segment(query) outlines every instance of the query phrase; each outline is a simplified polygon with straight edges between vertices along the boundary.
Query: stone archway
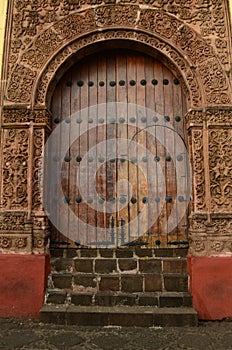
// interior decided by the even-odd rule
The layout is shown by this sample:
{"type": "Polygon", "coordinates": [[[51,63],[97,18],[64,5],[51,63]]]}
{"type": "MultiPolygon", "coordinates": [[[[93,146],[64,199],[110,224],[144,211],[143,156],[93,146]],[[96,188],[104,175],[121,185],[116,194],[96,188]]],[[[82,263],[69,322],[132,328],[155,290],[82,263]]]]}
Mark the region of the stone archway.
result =
{"type": "MultiPolygon", "coordinates": [[[[170,68],[177,71],[189,97],[189,111],[186,116],[194,180],[193,204],[191,218],[191,252],[195,254],[205,254],[206,252],[231,251],[231,243],[228,237],[231,227],[232,218],[230,200],[230,160],[227,161],[227,170],[223,172],[224,163],[217,164],[222,155],[226,156],[227,145],[231,143],[230,127],[231,105],[231,91],[228,77],[214,49],[187,21],[180,19],[157,6],[142,6],[140,1],[138,5],[116,4],[93,6],[87,4],[82,8],[75,5],[65,12],[64,7],[59,14],[59,19],[39,29],[29,20],[27,30],[22,30],[21,38],[14,41],[12,48],[5,57],[8,68],[2,117],[2,152],[3,156],[2,169],[1,247],[1,251],[32,252],[43,252],[47,234],[46,216],[44,215],[38,187],[38,166],[46,136],[50,129],[48,100],[58,71],[63,72],[77,53],[89,47],[106,42],[131,42],[160,52],[169,63],[170,68]],[[223,238],[214,234],[213,239],[208,233],[217,232],[219,228],[224,232],[223,238]],[[35,39],[29,31],[38,30],[35,39]],[[19,40],[25,43],[21,50],[19,40]]],[[[22,13],[22,8],[18,5],[10,7],[9,15],[22,13]]],[[[16,18],[13,25],[18,26],[16,18]]],[[[35,11],[41,11],[40,7],[35,11]]]]}

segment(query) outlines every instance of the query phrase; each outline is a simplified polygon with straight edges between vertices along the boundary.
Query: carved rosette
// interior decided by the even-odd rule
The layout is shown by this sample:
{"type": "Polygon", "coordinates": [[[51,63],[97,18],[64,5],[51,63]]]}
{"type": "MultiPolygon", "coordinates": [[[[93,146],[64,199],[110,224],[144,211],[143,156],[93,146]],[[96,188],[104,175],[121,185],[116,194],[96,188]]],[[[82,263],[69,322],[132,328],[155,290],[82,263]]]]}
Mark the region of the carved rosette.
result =
{"type": "Polygon", "coordinates": [[[48,221],[47,217],[45,216],[43,212],[34,212],[32,219],[33,234],[32,243],[32,252],[35,254],[41,254],[46,253],[48,249],[50,233],[48,221]]]}
{"type": "Polygon", "coordinates": [[[189,238],[190,249],[189,252],[192,255],[197,256],[206,255],[212,256],[232,255],[232,215],[226,215],[220,216],[220,214],[211,214],[210,219],[207,218],[207,215],[201,215],[197,214],[192,216],[191,223],[191,228],[189,238]]]}
{"type": "Polygon", "coordinates": [[[8,252],[15,253],[30,253],[31,251],[31,235],[29,234],[20,234],[20,236],[16,235],[8,234],[1,235],[0,233],[0,253],[4,253],[8,252]]]}

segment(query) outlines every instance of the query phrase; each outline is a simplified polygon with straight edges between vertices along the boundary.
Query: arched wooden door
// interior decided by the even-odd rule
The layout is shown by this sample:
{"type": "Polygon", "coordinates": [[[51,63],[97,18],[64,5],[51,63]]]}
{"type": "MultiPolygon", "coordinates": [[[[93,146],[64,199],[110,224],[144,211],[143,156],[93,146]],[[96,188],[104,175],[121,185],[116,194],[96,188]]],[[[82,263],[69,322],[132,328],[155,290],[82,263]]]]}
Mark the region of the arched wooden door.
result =
{"type": "Polygon", "coordinates": [[[61,185],[66,206],[56,207],[56,201],[52,198],[53,216],[59,222],[64,222],[62,230],[53,227],[52,242],[69,242],[71,247],[74,241],[84,245],[105,247],[120,246],[133,242],[137,244],[163,247],[186,243],[188,222],[186,209],[189,199],[189,184],[188,161],[185,151],[185,136],[184,115],[186,111],[186,103],[184,94],[179,82],[169,69],[158,60],[146,55],[130,51],[115,51],[100,52],[75,64],[65,75],[58,84],[54,92],[52,104],[53,130],[64,125],[65,133],[60,133],[60,139],[54,147],[50,163],[54,162],[54,154],[58,155],[62,170],[62,178],[61,185]],[[65,146],[66,152],[64,158],[61,151],[65,146]]]}

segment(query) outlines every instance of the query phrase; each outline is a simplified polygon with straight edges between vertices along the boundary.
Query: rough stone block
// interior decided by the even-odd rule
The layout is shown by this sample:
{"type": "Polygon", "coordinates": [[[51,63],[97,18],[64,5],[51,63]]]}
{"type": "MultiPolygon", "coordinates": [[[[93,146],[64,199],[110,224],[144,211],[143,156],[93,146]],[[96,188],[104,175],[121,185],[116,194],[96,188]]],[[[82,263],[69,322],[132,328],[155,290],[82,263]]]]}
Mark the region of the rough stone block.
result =
{"type": "Polygon", "coordinates": [[[74,276],[74,283],[77,285],[82,286],[88,288],[86,287],[96,288],[97,284],[96,276],[88,274],[89,275],[81,274],[77,274],[75,275],[74,276]]]}
{"type": "Polygon", "coordinates": [[[160,274],[146,274],[145,277],[145,292],[153,292],[162,291],[162,278],[160,274]]]}
{"type": "Polygon", "coordinates": [[[141,257],[152,257],[153,255],[153,249],[151,248],[141,248],[137,247],[136,249],[135,247],[135,252],[136,256],[141,257]]]}
{"type": "Polygon", "coordinates": [[[53,273],[52,278],[54,285],[55,288],[64,289],[70,289],[72,284],[72,275],[70,274],[54,274],[53,273]]]}
{"type": "Polygon", "coordinates": [[[92,302],[93,294],[87,294],[73,293],[71,296],[71,303],[75,305],[88,306],[92,305],[92,302]]]}
{"type": "Polygon", "coordinates": [[[179,307],[183,306],[183,298],[182,296],[172,295],[169,296],[165,295],[161,295],[159,301],[160,299],[160,307],[179,307]]]}
{"type": "Polygon", "coordinates": [[[95,264],[95,272],[98,273],[104,273],[104,274],[116,272],[117,270],[117,268],[116,259],[96,259],[95,264]]]}
{"type": "Polygon", "coordinates": [[[133,270],[137,269],[137,259],[123,258],[122,259],[118,259],[118,264],[120,271],[126,271],[133,270]]]}
{"type": "Polygon", "coordinates": [[[70,258],[56,258],[58,259],[53,260],[51,266],[52,264],[52,269],[53,271],[62,272],[60,271],[68,272],[72,272],[72,270],[73,260],[70,258]]]}
{"type": "Polygon", "coordinates": [[[97,249],[89,248],[85,248],[87,249],[79,249],[78,252],[80,257],[85,258],[94,258],[98,256],[98,252],[97,249]]]}
{"type": "Polygon", "coordinates": [[[184,312],[180,312],[177,307],[173,309],[170,309],[170,312],[159,313],[155,313],[154,316],[154,326],[160,326],[165,327],[169,326],[173,327],[182,326],[180,327],[187,326],[196,326],[198,322],[197,318],[197,314],[192,310],[187,310],[184,312]]]}
{"type": "Polygon", "coordinates": [[[132,258],[133,256],[133,250],[128,248],[123,248],[121,249],[117,249],[116,252],[116,257],[119,258],[132,258]]]}
{"type": "Polygon", "coordinates": [[[89,273],[93,273],[93,259],[77,258],[79,259],[75,259],[75,268],[77,272],[89,273]]]}
{"type": "Polygon", "coordinates": [[[151,293],[147,294],[145,294],[139,295],[138,300],[138,305],[141,306],[158,306],[158,298],[157,294],[155,295],[154,295],[151,293]]]}
{"type": "Polygon", "coordinates": [[[175,250],[174,248],[173,255],[175,257],[186,257],[188,253],[188,248],[176,248],[175,250]]]}
{"type": "Polygon", "coordinates": [[[116,250],[112,249],[102,248],[100,250],[99,248],[99,253],[102,258],[113,258],[114,256],[114,251],[116,250]]]}
{"type": "Polygon", "coordinates": [[[67,306],[60,305],[58,308],[56,305],[44,305],[41,310],[40,313],[40,321],[46,323],[52,323],[61,325],[66,323],[66,314],[67,306]]]}
{"type": "Polygon", "coordinates": [[[64,304],[66,299],[67,293],[64,291],[54,291],[52,290],[47,292],[47,298],[46,303],[49,304],[64,304]]]}
{"type": "Polygon", "coordinates": [[[107,312],[103,313],[97,311],[93,312],[91,311],[91,307],[86,307],[85,310],[76,310],[77,307],[73,306],[69,306],[67,311],[66,318],[67,325],[71,325],[92,326],[107,326],[109,321],[109,316],[107,312]]]}
{"type": "Polygon", "coordinates": [[[142,292],[143,290],[143,276],[141,275],[122,275],[121,278],[121,291],[124,292],[142,292]]]}
{"type": "Polygon", "coordinates": [[[188,290],[188,276],[178,275],[166,275],[168,276],[164,276],[164,286],[167,291],[172,291],[187,292],[188,290]]]}
{"type": "Polygon", "coordinates": [[[119,276],[101,276],[101,279],[99,283],[99,290],[104,291],[119,291],[120,289],[120,285],[119,276]]]}
{"type": "Polygon", "coordinates": [[[161,260],[157,259],[149,259],[147,260],[139,260],[139,271],[142,273],[161,273],[162,268],[161,264],[161,260]]]}
{"type": "Polygon", "coordinates": [[[187,274],[187,263],[186,259],[180,258],[182,259],[175,258],[177,259],[164,259],[163,262],[163,273],[168,273],[166,274],[173,273],[178,273],[187,274]]]}
{"type": "Polygon", "coordinates": [[[77,257],[77,253],[76,249],[71,248],[73,249],[68,248],[70,249],[65,249],[64,252],[63,256],[66,258],[72,258],[77,257]]]}
{"type": "Polygon", "coordinates": [[[125,305],[127,306],[131,306],[135,305],[136,296],[135,295],[123,294],[119,294],[121,295],[109,293],[105,294],[100,293],[96,295],[95,296],[95,305],[103,306],[107,306],[111,307],[116,306],[121,306],[125,305]]]}
{"type": "Polygon", "coordinates": [[[121,313],[117,312],[109,314],[109,325],[117,325],[125,327],[133,327],[131,326],[138,327],[152,327],[153,325],[153,317],[152,313],[136,313],[130,312],[130,310],[129,309],[127,313],[121,313]]]}
{"type": "Polygon", "coordinates": [[[183,306],[187,307],[191,307],[192,305],[192,296],[190,295],[186,295],[188,296],[184,296],[183,299],[183,306]]]}

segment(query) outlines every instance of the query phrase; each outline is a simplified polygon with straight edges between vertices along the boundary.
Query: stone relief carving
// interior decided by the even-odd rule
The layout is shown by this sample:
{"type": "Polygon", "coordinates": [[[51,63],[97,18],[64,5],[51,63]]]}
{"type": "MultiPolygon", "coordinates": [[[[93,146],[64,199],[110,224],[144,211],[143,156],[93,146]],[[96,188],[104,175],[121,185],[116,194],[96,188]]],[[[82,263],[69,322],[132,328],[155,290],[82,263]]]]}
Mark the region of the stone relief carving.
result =
{"type": "Polygon", "coordinates": [[[232,249],[232,243],[231,236],[226,236],[222,237],[218,235],[218,236],[212,238],[205,235],[203,236],[196,236],[198,237],[190,236],[189,239],[190,246],[189,253],[190,255],[199,256],[203,256],[207,255],[211,256],[230,255],[231,255],[232,249]]]}
{"type": "Polygon", "coordinates": [[[11,62],[17,61],[17,53],[24,50],[33,39],[42,29],[46,29],[52,24],[62,19],[69,14],[79,10],[84,7],[95,7],[98,5],[110,4],[125,5],[145,5],[162,10],[173,15],[194,27],[197,32],[216,48],[218,56],[220,57],[221,63],[225,66],[225,70],[229,70],[229,55],[230,49],[228,40],[229,36],[227,22],[225,13],[227,9],[225,1],[207,0],[123,0],[110,0],[106,1],[96,0],[38,0],[34,2],[27,0],[15,0],[13,31],[12,52],[11,62]]]}
{"type": "Polygon", "coordinates": [[[191,227],[189,238],[190,248],[190,254],[195,255],[217,255],[230,254],[232,251],[232,213],[228,214],[224,213],[213,214],[212,212],[209,217],[205,214],[193,214],[190,221],[191,227]]]}
{"type": "MultiPolygon", "coordinates": [[[[128,39],[135,40],[138,42],[144,43],[165,53],[174,63],[171,67],[182,83],[186,93],[187,98],[190,90],[192,99],[190,103],[194,106],[199,106],[201,103],[201,90],[195,75],[191,70],[178,52],[173,49],[170,45],[166,44],[160,40],[144,33],[142,34],[133,31],[117,30],[112,31],[107,31],[103,33],[91,34],[82,39],[79,39],[67,48],[60,52],[51,62],[47,67],[40,79],[38,85],[36,103],[40,104],[44,104],[46,100],[46,97],[50,83],[55,73],[62,63],[68,60],[70,56],[82,48],[95,42],[117,39],[128,39]],[[182,74],[185,74],[185,78],[188,83],[188,90],[180,73],[177,69],[177,67],[182,69],[182,74]]],[[[169,66],[171,66],[170,62],[169,66]]]]}
{"type": "Polygon", "coordinates": [[[3,147],[4,145],[3,154],[3,185],[2,206],[6,209],[12,209],[16,210],[18,209],[27,208],[28,204],[27,191],[28,162],[28,139],[29,135],[28,130],[16,129],[5,129],[3,135],[3,147]]]}
{"type": "Polygon", "coordinates": [[[16,252],[24,253],[29,252],[31,251],[30,242],[31,240],[29,236],[24,234],[25,235],[21,234],[20,236],[14,236],[7,234],[8,235],[0,236],[0,253],[11,252],[18,253],[16,252]]]}
{"type": "Polygon", "coordinates": [[[39,177],[43,171],[41,161],[43,146],[45,142],[44,137],[44,131],[40,129],[35,129],[34,132],[34,147],[33,168],[33,177],[32,175],[33,191],[32,200],[33,206],[33,210],[42,210],[42,200],[39,185],[39,177]]]}
{"type": "MultiPolygon", "coordinates": [[[[231,99],[227,77],[221,66],[217,57],[214,52],[213,48],[192,28],[179,19],[160,9],[153,8],[149,9],[140,8],[136,5],[120,5],[118,4],[114,6],[108,5],[99,6],[79,12],[71,13],[67,12],[66,17],[56,21],[53,25],[47,29],[45,24],[41,27],[38,20],[28,21],[36,28],[40,28],[40,35],[35,38],[31,43],[30,47],[23,50],[20,61],[16,65],[11,72],[9,85],[8,86],[7,96],[10,101],[25,103],[30,100],[32,86],[38,72],[53,53],[62,48],[65,42],[76,39],[77,37],[95,29],[119,26],[135,28],[136,24],[142,30],[148,31],[152,34],[156,34],[169,41],[173,46],[178,48],[191,62],[194,68],[199,71],[201,78],[206,100],[208,104],[225,104],[230,103],[231,99]]],[[[40,6],[45,12],[48,6],[43,7],[40,1],[40,6]]],[[[22,37],[28,31],[22,30],[22,37]]]]}
{"type": "Polygon", "coordinates": [[[232,110],[231,108],[227,109],[222,109],[218,108],[220,109],[208,109],[206,112],[206,118],[208,125],[224,125],[231,126],[232,124],[232,110]]]}
{"type": "Polygon", "coordinates": [[[202,127],[205,120],[205,113],[201,110],[196,110],[193,109],[189,110],[185,117],[186,119],[186,125],[188,129],[191,127],[195,126],[199,126],[202,127]]]}
{"type": "Polygon", "coordinates": [[[193,173],[193,188],[195,200],[194,199],[195,206],[194,210],[197,211],[203,211],[206,209],[205,194],[205,180],[204,165],[203,142],[203,131],[201,130],[193,130],[192,133],[192,151],[193,173]]]}
{"type": "Polygon", "coordinates": [[[218,129],[214,128],[209,131],[209,153],[210,175],[211,207],[212,211],[219,211],[232,212],[232,129],[218,129]]]}
{"type": "Polygon", "coordinates": [[[20,213],[21,212],[15,213],[9,212],[5,212],[0,214],[0,230],[2,231],[6,230],[15,231],[23,231],[25,228],[24,224],[26,219],[26,215],[24,212],[20,213]]]}
{"type": "Polygon", "coordinates": [[[3,119],[2,117],[3,124],[10,124],[14,125],[21,124],[26,124],[32,121],[36,124],[41,124],[46,125],[49,129],[50,125],[50,116],[49,112],[45,109],[32,111],[31,109],[21,108],[6,108],[4,109],[3,110],[3,119]]]}

